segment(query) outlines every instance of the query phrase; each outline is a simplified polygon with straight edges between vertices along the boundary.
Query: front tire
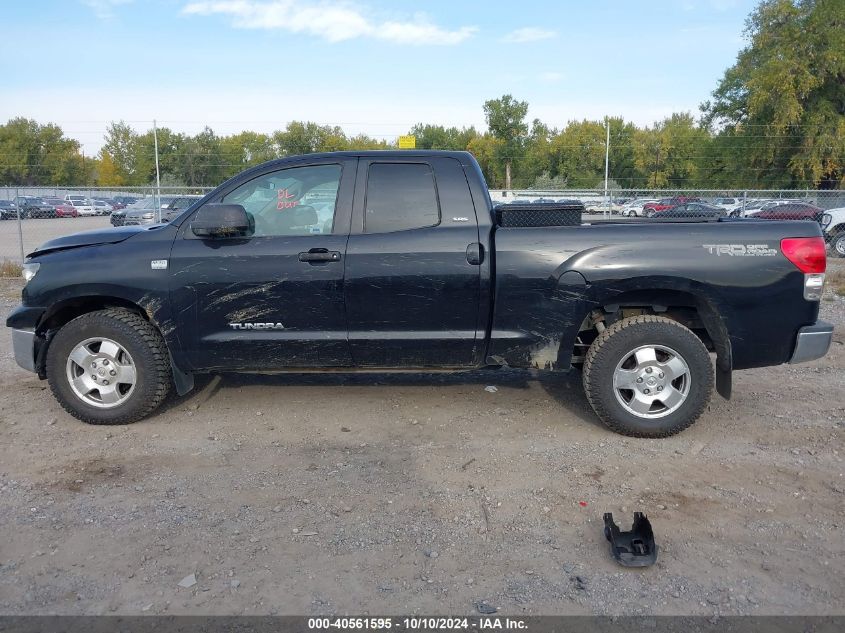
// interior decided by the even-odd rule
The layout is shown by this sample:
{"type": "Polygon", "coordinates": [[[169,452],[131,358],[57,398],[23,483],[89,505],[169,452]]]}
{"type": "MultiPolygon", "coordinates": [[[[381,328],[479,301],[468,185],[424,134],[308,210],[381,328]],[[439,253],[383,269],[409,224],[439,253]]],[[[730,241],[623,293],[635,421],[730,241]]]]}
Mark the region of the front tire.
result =
{"type": "Polygon", "coordinates": [[[140,315],[124,308],[109,308],[80,316],[63,326],[53,338],[47,353],[46,366],[47,376],[52,392],[63,408],[75,417],[86,423],[103,425],[131,423],[143,418],[157,408],[168,394],[171,383],[171,373],[167,348],[158,331],[140,315]]]}
{"type": "Polygon", "coordinates": [[[831,252],[837,256],[841,258],[845,258],[845,231],[844,231],[837,234],[832,238],[831,243],[831,252]]]}
{"type": "Polygon", "coordinates": [[[583,368],[583,385],[589,402],[600,419],[614,432],[635,437],[666,437],[680,432],[695,422],[709,403],[713,387],[713,372],[708,350],[693,332],[676,321],[663,317],[645,315],[623,319],[608,327],[595,340],[588,351],[583,368]]]}

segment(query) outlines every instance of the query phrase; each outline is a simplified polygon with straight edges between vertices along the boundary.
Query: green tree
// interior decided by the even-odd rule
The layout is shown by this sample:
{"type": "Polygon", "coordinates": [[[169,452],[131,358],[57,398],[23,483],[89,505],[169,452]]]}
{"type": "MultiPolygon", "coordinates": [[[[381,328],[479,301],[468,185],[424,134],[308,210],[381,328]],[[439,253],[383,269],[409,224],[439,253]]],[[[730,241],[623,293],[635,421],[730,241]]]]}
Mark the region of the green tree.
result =
{"type": "Polygon", "coordinates": [[[528,127],[525,121],[528,109],[528,103],[523,101],[516,101],[511,95],[507,94],[498,99],[489,100],[484,103],[484,111],[489,130],[500,143],[498,147],[499,157],[505,165],[505,188],[510,190],[512,182],[512,165],[515,160],[522,156],[527,138],[528,132],[528,127]]]}
{"type": "Polygon", "coordinates": [[[408,133],[416,137],[416,149],[434,149],[458,151],[465,151],[470,141],[479,134],[474,127],[464,128],[451,127],[447,128],[441,125],[433,125],[418,123],[408,133]]]}
{"type": "Polygon", "coordinates": [[[583,120],[579,122],[571,122],[557,135],[551,141],[553,174],[566,180],[570,188],[594,188],[601,182],[603,186],[606,140],[606,129],[603,122],[583,120]]]}
{"type": "Polygon", "coordinates": [[[845,186],[845,35],[845,4],[840,0],[763,0],[746,22],[746,34],[749,44],[739,53],[736,63],[727,70],[713,94],[713,100],[702,104],[703,122],[719,132],[728,142],[717,144],[728,149],[723,170],[728,173],[732,167],[758,185],[832,188],[845,186]]]}
{"type": "Polygon", "coordinates": [[[19,117],[8,121],[5,125],[0,125],[0,183],[7,185],[29,185],[40,184],[67,185],[86,180],[90,171],[90,166],[86,164],[80,153],[80,144],[75,140],[65,137],[60,126],[53,124],[40,124],[34,120],[19,117]]]}
{"type": "Polygon", "coordinates": [[[245,131],[234,135],[221,138],[220,144],[223,161],[224,179],[235,175],[246,168],[278,157],[277,151],[270,137],[265,134],[248,131],[245,131]]]}
{"type": "Polygon", "coordinates": [[[707,130],[698,126],[690,112],[672,115],[652,127],[637,131],[634,135],[634,149],[633,153],[635,166],[644,176],[647,188],[684,188],[699,185],[699,166],[710,138],[707,130]]]}

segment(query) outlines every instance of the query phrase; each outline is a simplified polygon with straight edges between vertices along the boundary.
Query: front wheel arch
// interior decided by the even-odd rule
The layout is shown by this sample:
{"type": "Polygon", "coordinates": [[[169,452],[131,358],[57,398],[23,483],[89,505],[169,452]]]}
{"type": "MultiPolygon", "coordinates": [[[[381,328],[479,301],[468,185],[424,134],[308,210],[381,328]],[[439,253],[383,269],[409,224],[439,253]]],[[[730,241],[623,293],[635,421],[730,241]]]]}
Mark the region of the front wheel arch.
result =
{"type": "Polygon", "coordinates": [[[53,337],[60,328],[74,319],[85,314],[111,308],[122,308],[137,314],[152,325],[163,339],[168,350],[172,379],[177,393],[181,396],[191,391],[194,386],[193,374],[180,367],[174,359],[173,353],[159,324],[150,316],[149,312],[136,303],[121,297],[100,295],[98,296],[83,296],[65,300],[52,305],[42,317],[36,328],[37,339],[40,343],[35,361],[36,371],[40,378],[46,378],[46,358],[53,337]]]}

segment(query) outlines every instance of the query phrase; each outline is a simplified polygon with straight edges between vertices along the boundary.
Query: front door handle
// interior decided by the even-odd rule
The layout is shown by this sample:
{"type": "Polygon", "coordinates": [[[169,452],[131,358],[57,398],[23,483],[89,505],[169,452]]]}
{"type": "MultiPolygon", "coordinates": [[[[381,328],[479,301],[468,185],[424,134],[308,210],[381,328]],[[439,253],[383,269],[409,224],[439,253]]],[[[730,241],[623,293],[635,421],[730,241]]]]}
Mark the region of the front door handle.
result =
{"type": "Polygon", "coordinates": [[[323,248],[315,248],[305,252],[299,253],[299,261],[310,263],[333,262],[340,261],[341,257],[341,253],[337,251],[329,251],[323,248]]]}

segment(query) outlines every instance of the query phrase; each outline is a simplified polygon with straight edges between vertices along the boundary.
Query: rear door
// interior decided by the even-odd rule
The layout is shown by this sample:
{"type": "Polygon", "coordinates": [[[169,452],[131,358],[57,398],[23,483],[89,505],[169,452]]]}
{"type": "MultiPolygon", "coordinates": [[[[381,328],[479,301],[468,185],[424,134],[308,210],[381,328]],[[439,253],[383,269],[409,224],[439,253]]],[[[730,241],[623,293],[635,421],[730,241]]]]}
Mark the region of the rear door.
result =
{"type": "Polygon", "coordinates": [[[479,323],[480,260],[487,255],[480,250],[477,218],[466,177],[460,163],[452,158],[410,156],[405,159],[360,159],[351,232],[347,248],[344,292],[351,353],[356,366],[421,368],[474,366],[481,360],[484,324],[479,323]]]}
{"type": "Polygon", "coordinates": [[[241,203],[254,222],[254,233],[248,237],[201,239],[191,233],[189,219],[182,224],[171,255],[171,295],[179,321],[179,337],[195,369],[266,370],[300,367],[348,366],[352,364],[346,333],[343,290],[346,245],[354,183],[356,159],[336,158],[271,169],[234,186],[212,202],[241,203]]]}

